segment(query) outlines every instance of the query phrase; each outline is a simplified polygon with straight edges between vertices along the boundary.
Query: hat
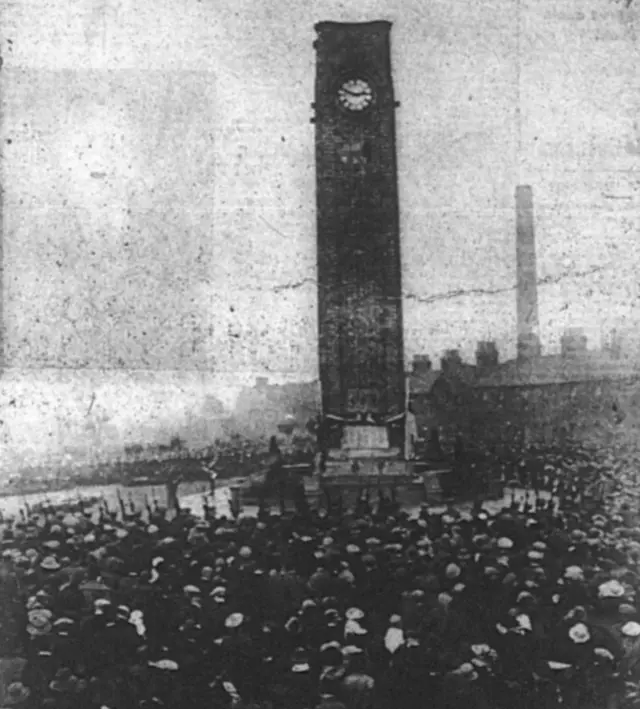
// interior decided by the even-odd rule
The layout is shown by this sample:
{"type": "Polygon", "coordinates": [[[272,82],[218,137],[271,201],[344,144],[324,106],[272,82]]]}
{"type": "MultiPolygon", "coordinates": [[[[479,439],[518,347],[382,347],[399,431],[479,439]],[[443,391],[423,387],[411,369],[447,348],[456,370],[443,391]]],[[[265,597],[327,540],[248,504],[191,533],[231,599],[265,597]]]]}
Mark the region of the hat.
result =
{"type": "Polygon", "coordinates": [[[345,615],[346,619],[354,621],[364,618],[364,613],[361,609],[354,607],[347,609],[345,615]]]}
{"type": "Polygon", "coordinates": [[[96,580],[90,580],[81,584],[79,588],[83,591],[100,592],[105,592],[110,590],[110,588],[100,581],[96,580]]]}
{"type": "MultiPolygon", "coordinates": [[[[44,630],[45,633],[50,631],[51,627],[51,619],[53,615],[51,611],[48,609],[40,607],[29,611],[27,616],[28,618],[29,627],[37,631],[44,630]]],[[[32,634],[40,634],[39,632],[29,633],[32,634]]]]}
{"type": "Polygon", "coordinates": [[[48,540],[42,543],[42,545],[48,549],[55,550],[53,549],[58,549],[60,546],[60,542],[57,540],[48,540]]]}
{"type": "Polygon", "coordinates": [[[617,598],[625,596],[625,587],[618,581],[614,579],[598,585],[598,594],[599,598],[617,598]]]}
{"type": "MultiPolygon", "coordinates": [[[[591,637],[588,627],[583,623],[577,623],[569,629],[569,637],[574,643],[581,644],[589,641],[591,637]]],[[[640,631],[640,624],[638,627],[640,631]]]]}
{"type": "Polygon", "coordinates": [[[13,682],[6,687],[4,703],[8,706],[11,706],[19,704],[25,701],[30,696],[31,692],[22,682],[16,681],[18,682],[13,682]]]}
{"type": "Polygon", "coordinates": [[[118,539],[122,539],[126,538],[129,534],[127,530],[120,528],[116,530],[115,535],[118,539]]]}
{"type": "Polygon", "coordinates": [[[201,592],[199,588],[197,586],[193,585],[186,585],[183,589],[184,593],[196,594],[200,594],[201,592]]]}
{"type": "Polygon", "coordinates": [[[157,668],[158,669],[174,671],[179,669],[179,665],[174,661],[170,659],[163,659],[156,661],[149,661],[148,666],[157,668]]]}
{"type": "Polygon", "coordinates": [[[349,645],[342,648],[342,655],[347,656],[354,655],[363,653],[363,649],[357,646],[353,645],[349,645]]]}
{"type": "Polygon", "coordinates": [[[62,617],[53,622],[53,626],[59,631],[66,631],[70,629],[75,623],[73,619],[66,617],[62,617]]]}
{"type": "Polygon", "coordinates": [[[450,579],[456,578],[460,575],[461,571],[460,567],[454,563],[450,563],[446,568],[445,573],[446,577],[450,579]]]}
{"type": "Polygon", "coordinates": [[[247,558],[251,557],[252,553],[251,547],[247,546],[242,546],[238,552],[241,557],[246,559],[247,558]]]}
{"type": "Polygon", "coordinates": [[[584,580],[584,573],[582,568],[574,565],[575,566],[570,566],[565,569],[564,576],[567,579],[580,581],[584,580]]]}
{"type": "Polygon", "coordinates": [[[40,627],[44,625],[49,621],[50,621],[53,615],[49,609],[42,608],[39,608],[28,611],[28,620],[32,625],[36,627],[40,627]]]}
{"type": "Polygon", "coordinates": [[[629,621],[622,626],[621,631],[622,634],[628,637],[636,637],[640,636],[640,624],[634,621],[629,621]]]}
{"type": "Polygon", "coordinates": [[[237,628],[242,624],[244,620],[244,616],[240,613],[232,613],[226,618],[225,623],[225,627],[230,628],[237,628]]]}
{"type": "Polygon", "coordinates": [[[517,629],[519,630],[532,631],[531,618],[526,614],[518,614],[516,617],[517,629]]]}
{"type": "Polygon", "coordinates": [[[147,527],[147,532],[150,534],[155,534],[159,532],[159,528],[156,525],[152,524],[147,527]]]}
{"type": "Polygon", "coordinates": [[[512,540],[510,538],[504,537],[500,537],[497,542],[497,546],[502,549],[508,549],[512,548],[514,544],[512,540]]]}
{"type": "Polygon", "coordinates": [[[62,566],[60,564],[54,556],[49,556],[44,558],[40,565],[44,570],[51,571],[59,570],[62,566]]]}
{"type": "Polygon", "coordinates": [[[594,650],[594,654],[599,657],[613,661],[616,660],[614,656],[608,649],[601,647],[595,647],[594,650]]]}

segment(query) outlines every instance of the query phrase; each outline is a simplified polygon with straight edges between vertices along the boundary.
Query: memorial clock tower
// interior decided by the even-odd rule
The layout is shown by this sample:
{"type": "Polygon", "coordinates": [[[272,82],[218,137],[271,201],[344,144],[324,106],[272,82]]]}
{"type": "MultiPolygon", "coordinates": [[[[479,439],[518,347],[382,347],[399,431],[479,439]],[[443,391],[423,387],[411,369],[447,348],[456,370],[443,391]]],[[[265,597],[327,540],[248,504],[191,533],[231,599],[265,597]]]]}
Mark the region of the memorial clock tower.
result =
{"type": "Polygon", "coordinates": [[[366,415],[371,422],[381,423],[404,413],[405,401],[401,273],[395,129],[395,99],[391,73],[389,21],[352,24],[323,22],[316,25],[315,122],[319,317],[319,348],[323,414],[343,418],[366,415]]]}

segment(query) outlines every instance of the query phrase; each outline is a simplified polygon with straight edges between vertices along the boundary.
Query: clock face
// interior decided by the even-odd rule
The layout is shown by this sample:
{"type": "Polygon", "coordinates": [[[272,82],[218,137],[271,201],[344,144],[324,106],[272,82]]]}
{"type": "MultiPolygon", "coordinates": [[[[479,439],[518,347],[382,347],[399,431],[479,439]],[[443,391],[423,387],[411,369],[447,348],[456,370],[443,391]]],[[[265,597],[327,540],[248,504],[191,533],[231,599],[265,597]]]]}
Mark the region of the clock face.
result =
{"type": "Polygon", "coordinates": [[[357,78],[352,78],[343,82],[338,89],[338,100],[340,105],[344,108],[350,111],[357,112],[363,111],[369,107],[373,101],[373,91],[368,82],[363,79],[357,78]]]}

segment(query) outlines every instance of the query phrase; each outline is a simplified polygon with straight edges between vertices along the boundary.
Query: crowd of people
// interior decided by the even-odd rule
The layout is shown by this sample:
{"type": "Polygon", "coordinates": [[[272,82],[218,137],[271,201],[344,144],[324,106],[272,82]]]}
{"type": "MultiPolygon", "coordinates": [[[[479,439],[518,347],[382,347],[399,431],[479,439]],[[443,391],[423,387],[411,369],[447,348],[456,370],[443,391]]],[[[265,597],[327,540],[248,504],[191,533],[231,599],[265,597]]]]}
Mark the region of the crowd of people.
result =
{"type": "Polygon", "coordinates": [[[617,487],[595,494],[556,461],[542,469],[539,495],[528,478],[505,482],[511,490],[504,505],[481,503],[404,511],[385,493],[365,497],[350,507],[334,499],[330,506],[275,514],[264,504],[256,518],[238,514],[228,519],[209,506],[201,518],[184,509],[174,514],[155,504],[147,509],[90,507],[81,501],[26,510],[1,524],[0,605],[0,707],[72,709],[196,708],[315,709],[456,708],[569,707],[576,709],[640,706],[640,612],[637,602],[640,531],[637,524],[637,459],[625,465],[605,460],[594,465],[602,472],[614,470],[617,487]]]}

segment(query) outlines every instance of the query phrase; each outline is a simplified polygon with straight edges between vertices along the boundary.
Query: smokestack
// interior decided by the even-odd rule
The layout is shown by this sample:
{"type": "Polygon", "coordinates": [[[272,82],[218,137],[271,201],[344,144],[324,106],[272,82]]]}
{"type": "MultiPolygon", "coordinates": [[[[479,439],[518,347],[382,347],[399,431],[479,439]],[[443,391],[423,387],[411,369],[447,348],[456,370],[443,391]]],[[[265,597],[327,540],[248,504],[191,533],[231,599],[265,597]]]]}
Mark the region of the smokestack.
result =
{"type": "Polygon", "coordinates": [[[531,359],[540,355],[537,289],[537,277],[532,190],[531,186],[521,185],[516,188],[517,233],[516,248],[517,272],[517,337],[518,359],[531,359]]]}

